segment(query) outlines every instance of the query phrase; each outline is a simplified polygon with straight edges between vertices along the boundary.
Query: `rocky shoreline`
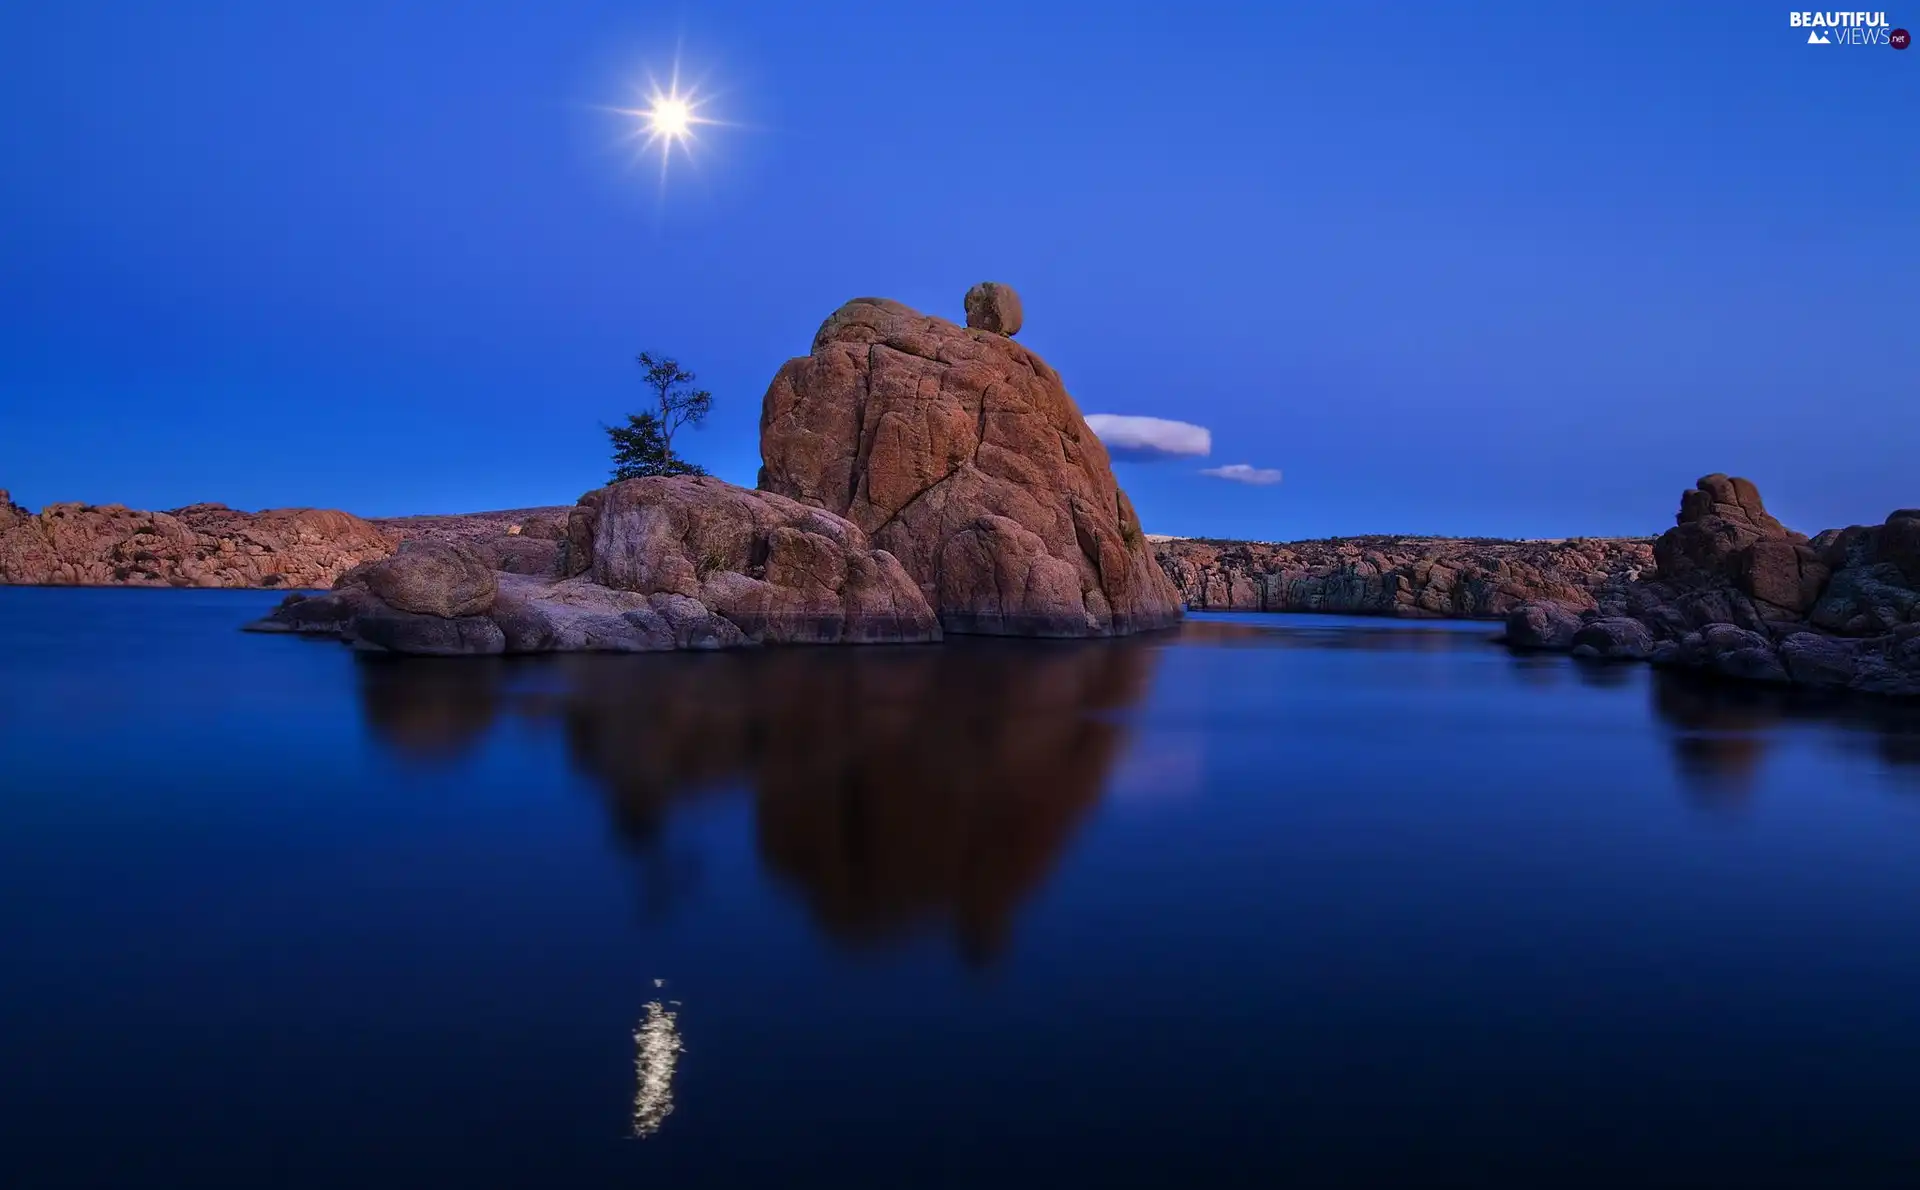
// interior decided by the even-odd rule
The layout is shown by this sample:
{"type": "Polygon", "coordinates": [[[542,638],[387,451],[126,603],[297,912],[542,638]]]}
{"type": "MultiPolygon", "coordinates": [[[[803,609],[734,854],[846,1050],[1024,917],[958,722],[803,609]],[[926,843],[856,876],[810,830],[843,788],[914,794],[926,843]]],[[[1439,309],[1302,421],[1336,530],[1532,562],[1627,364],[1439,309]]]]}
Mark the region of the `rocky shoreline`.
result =
{"type": "Polygon", "coordinates": [[[1600,592],[1633,580],[1654,567],[1652,538],[1580,538],[1550,541],[1370,536],[1285,543],[1230,542],[1200,539],[1166,539],[1156,543],[1156,556],[1190,610],[1329,613],[1419,618],[1502,619],[1515,608],[1530,601],[1549,601],[1584,610],[1597,607],[1600,592]]]}
{"type": "Polygon", "coordinates": [[[1768,513],[1752,482],[1718,473],[1704,477],[1682,496],[1675,526],[1655,541],[1653,573],[1606,588],[1591,609],[1545,599],[1516,607],[1507,617],[1506,642],[1511,648],[1569,652],[1593,660],[1644,660],[1746,681],[1851,690],[1878,695],[1920,698],[1920,509],[1897,509],[1880,524],[1826,530],[1811,538],[1788,529],[1768,513]]]}
{"type": "Polygon", "coordinates": [[[1191,609],[1502,620],[1507,630],[1499,639],[1516,651],[1562,652],[1593,661],[1642,661],[1747,682],[1832,689],[1895,697],[1920,697],[1920,509],[1896,510],[1880,524],[1826,530],[1810,539],[1773,519],[1751,481],[1714,473],[1683,494],[1675,526],[1656,538],[1586,539],[1540,542],[1374,536],[1287,544],[1164,539],[1156,543],[1156,556],[1191,609]]]}
{"type": "Polygon", "coordinates": [[[370,523],[349,513],[319,509],[280,509],[247,514],[211,502],[157,513],[111,504],[55,503],[34,514],[12,503],[8,492],[0,489],[0,584],[108,586],[300,588],[325,588],[350,568],[391,554],[396,542],[370,523]]]}
{"type": "Polygon", "coordinates": [[[1002,285],[969,292],[966,328],[880,298],[848,301],[821,325],[808,355],[787,361],[762,402],[761,476],[756,490],[690,476],[631,479],[589,492],[563,514],[543,509],[505,527],[457,517],[415,524],[391,555],[347,568],[323,596],[291,596],[255,630],[337,636],[359,647],[415,655],[710,649],[786,643],[926,643],[950,633],[1040,637],[1115,637],[1172,624],[1183,614],[1176,591],[1150,553],[1131,505],[1115,481],[1106,452],[1051,367],[1010,338],[1021,322],[1017,297],[1002,285]]]}
{"type": "Polygon", "coordinates": [[[449,515],[365,518],[337,510],[297,508],[245,512],[214,502],[161,511],[134,510],[118,504],[54,503],[35,513],[13,503],[9,492],[0,488],[0,585],[49,586],[109,586],[324,590],[353,567],[391,555],[405,541],[423,539],[467,543],[481,550],[496,569],[515,573],[540,564],[541,547],[528,544],[564,525],[568,510],[565,506],[449,515]]]}
{"type": "Polygon", "coordinates": [[[1709,474],[1683,495],[1675,526],[1655,539],[1494,540],[1384,536],[1276,544],[1147,538],[1108,458],[1055,371],[1010,337],[1021,325],[1013,291],[988,283],[967,294],[965,328],[881,298],[853,299],[823,322],[808,354],[783,364],[762,400],[760,483],[753,489],[688,475],[629,480],[586,493],[572,506],[370,520],[333,510],[286,509],[247,514],[212,503],[153,513],[112,505],[54,504],[33,515],[0,493],[0,583],[295,589],[255,630],[336,637],[364,650],[431,655],[734,648],[766,643],[931,643],[950,633],[1034,637],[1114,637],[1172,625],[1189,609],[1504,620],[1508,648],[1564,652],[1595,661],[1641,660],[1747,681],[1920,698],[1920,509],[1808,538],[1779,524],[1748,480],[1709,474]]]}

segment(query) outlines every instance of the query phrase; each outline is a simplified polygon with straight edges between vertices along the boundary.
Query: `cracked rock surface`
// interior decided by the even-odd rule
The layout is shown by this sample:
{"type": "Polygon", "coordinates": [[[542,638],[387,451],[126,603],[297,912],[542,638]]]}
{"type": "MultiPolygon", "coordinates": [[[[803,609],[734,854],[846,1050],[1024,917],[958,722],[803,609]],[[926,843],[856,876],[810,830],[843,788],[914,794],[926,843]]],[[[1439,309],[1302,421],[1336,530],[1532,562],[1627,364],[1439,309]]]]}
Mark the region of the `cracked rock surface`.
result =
{"type": "Polygon", "coordinates": [[[1180,597],[1153,557],[1132,505],[1116,483],[1105,448],[1087,426],[1057,373],[1037,354],[994,330],[959,326],[886,299],[862,298],[844,304],[820,327],[809,355],[791,360],[776,374],[763,402],[761,488],[847,518],[902,564],[948,632],[1072,637],[1121,635],[1171,624],[1181,616],[1180,597]]]}
{"type": "Polygon", "coordinates": [[[1880,524],[1826,530],[1812,539],[1787,528],[1767,512],[1755,484],[1718,473],[1704,477],[1682,495],[1675,526],[1654,542],[1654,571],[1598,592],[1594,606],[1581,608],[1554,601],[1527,603],[1509,613],[1507,641],[1514,648],[1563,649],[1601,658],[1637,658],[1747,682],[1801,685],[1899,697],[1920,697],[1920,509],[1897,509],[1880,524]]]}

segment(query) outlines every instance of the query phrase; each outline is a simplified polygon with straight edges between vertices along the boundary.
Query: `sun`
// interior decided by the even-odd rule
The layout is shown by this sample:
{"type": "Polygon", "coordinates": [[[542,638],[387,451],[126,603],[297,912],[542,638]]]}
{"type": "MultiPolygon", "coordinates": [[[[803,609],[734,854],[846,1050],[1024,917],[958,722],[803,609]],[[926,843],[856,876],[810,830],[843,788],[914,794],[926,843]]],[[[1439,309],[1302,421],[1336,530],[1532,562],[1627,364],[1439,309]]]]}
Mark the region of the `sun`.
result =
{"type": "Polygon", "coordinates": [[[664,197],[668,167],[677,147],[691,164],[694,146],[699,138],[696,130],[708,126],[725,126],[725,122],[711,117],[704,110],[708,98],[697,85],[682,89],[677,62],[673,74],[665,88],[650,80],[639,104],[610,109],[630,122],[627,137],[636,144],[637,157],[657,153],[660,160],[660,186],[664,197]]]}
{"type": "Polygon", "coordinates": [[[643,107],[614,109],[636,121],[632,134],[643,141],[642,149],[658,148],[665,154],[676,144],[684,146],[695,140],[694,126],[720,123],[701,114],[702,99],[692,91],[681,91],[676,83],[668,88],[651,87],[643,107]]]}
{"type": "Polygon", "coordinates": [[[690,101],[676,96],[669,95],[655,97],[645,114],[651,131],[660,137],[672,140],[679,140],[690,137],[694,120],[690,101]]]}

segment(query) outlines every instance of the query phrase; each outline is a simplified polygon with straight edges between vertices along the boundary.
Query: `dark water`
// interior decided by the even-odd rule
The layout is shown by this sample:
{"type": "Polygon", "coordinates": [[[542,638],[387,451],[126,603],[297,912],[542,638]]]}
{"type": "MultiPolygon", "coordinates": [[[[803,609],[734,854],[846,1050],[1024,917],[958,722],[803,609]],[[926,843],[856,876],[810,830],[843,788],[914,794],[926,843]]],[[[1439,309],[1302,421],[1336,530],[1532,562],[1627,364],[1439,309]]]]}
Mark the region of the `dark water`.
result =
{"type": "Polygon", "coordinates": [[[335,645],[237,634],[270,593],[0,590],[0,1184],[11,1187],[830,1186],[1901,1185],[1920,1177],[1920,739],[1911,710],[1802,704],[1663,681],[1650,670],[1511,658],[1486,644],[1488,626],[1226,616],[1148,641],[562,659],[537,664],[366,661],[335,645]],[[685,1049],[640,1059],[635,1036],[654,1004],[653,1038],[685,1049]]]}

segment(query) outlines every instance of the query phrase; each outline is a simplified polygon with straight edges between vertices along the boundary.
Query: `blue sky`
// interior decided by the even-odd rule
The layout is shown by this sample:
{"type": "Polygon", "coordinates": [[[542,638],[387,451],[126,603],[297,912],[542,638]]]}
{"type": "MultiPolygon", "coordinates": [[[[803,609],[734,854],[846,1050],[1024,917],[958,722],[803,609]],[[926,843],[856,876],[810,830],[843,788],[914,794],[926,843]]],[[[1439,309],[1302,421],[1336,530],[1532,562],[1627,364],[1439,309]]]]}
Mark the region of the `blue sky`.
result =
{"type": "MultiPolygon", "coordinates": [[[[606,474],[604,423],[639,405],[638,350],[673,353],[717,395],[715,416],[684,450],[729,480],[754,481],[759,403],[770,377],[843,299],[876,293],[957,319],[968,284],[998,278],[1023,293],[1027,342],[1059,368],[1084,411],[1178,418],[1212,430],[1209,459],[1119,465],[1150,532],[1282,538],[1374,531],[1548,535],[1658,531],[1693,478],[1716,469],[1752,476],[1787,523],[1811,531],[1920,503],[1920,50],[1807,46],[1782,9],[1757,4],[1285,5],[686,3],[112,4],[7,5],[0,26],[0,481],[22,501],[338,506],[373,515],[570,502],[606,474]],[[712,130],[660,199],[653,165],[629,162],[612,106],[673,64],[707,79],[711,113],[748,127],[712,130]],[[1284,471],[1284,483],[1252,487],[1198,474],[1239,462],[1284,471]]],[[[1920,7],[1889,20],[1920,29],[1920,7]]]]}

